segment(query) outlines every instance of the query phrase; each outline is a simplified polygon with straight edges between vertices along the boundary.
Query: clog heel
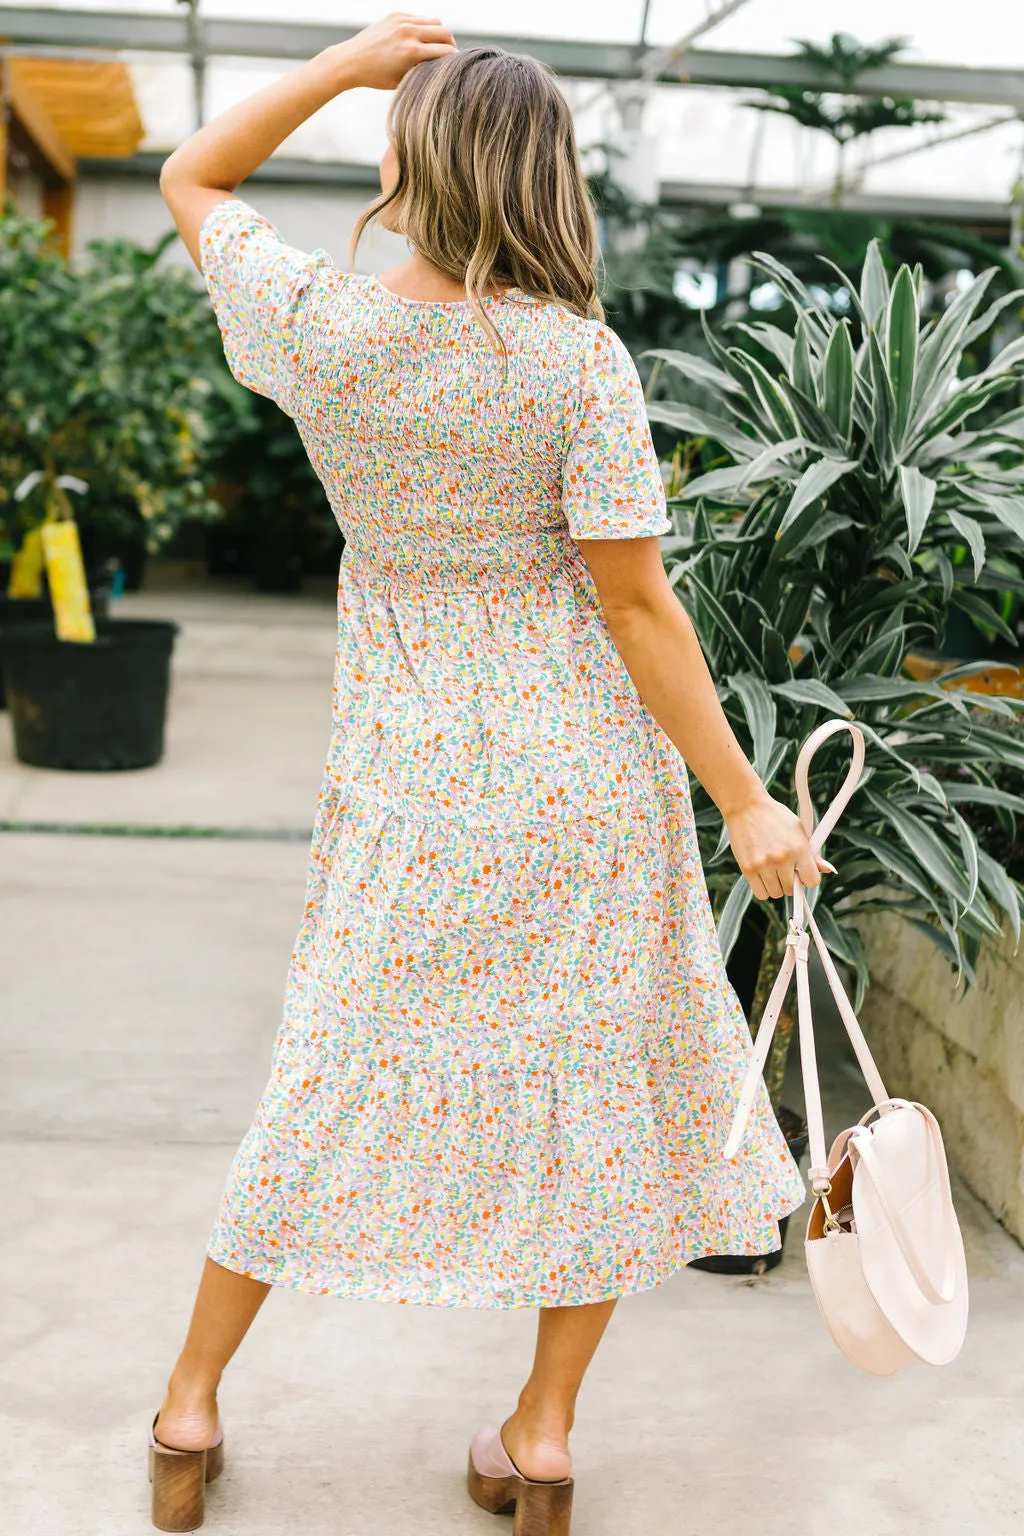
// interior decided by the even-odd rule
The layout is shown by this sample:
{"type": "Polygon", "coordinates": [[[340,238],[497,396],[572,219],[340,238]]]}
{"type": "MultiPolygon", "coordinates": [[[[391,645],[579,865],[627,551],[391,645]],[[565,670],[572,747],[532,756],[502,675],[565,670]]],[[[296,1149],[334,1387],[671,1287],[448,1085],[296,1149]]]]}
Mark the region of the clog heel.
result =
{"type": "Polygon", "coordinates": [[[514,1513],[513,1536],[569,1536],[574,1482],[572,1478],[557,1482],[536,1481],[523,1477],[505,1450],[499,1428],[478,1431],[470,1446],[467,1482],[469,1494],[477,1505],[492,1513],[514,1513]]]}
{"type": "Polygon", "coordinates": [[[224,1460],[223,1431],[214,1446],[198,1451],[184,1451],[165,1446],[155,1438],[155,1418],[148,1446],[149,1476],[152,1486],[152,1524],[159,1530],[167,1532],[191,1532],[202,1526],[205,1512],[205,1485],[218,1477],[223,1470],[224,1460]]]}

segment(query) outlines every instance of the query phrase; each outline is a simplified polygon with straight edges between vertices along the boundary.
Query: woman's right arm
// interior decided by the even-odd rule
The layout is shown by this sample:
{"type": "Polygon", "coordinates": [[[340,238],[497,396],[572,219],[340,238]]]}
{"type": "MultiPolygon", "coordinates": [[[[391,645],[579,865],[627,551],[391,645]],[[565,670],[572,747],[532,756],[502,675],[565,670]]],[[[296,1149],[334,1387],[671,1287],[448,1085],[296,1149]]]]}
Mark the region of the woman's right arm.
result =
{"type": "Polygon", "coordinates": [[[727,720],[693,626],[667,580],[657,537],[576,540],[595,584],[610,634],[645,705],[700,781],[724,817],[735,859],[759,900],[792,893],[794,871],[806,887],[819,884],[819,869],[832,867],[816,859],[798,816],[769,795],[743,752],[727,720]]]}
{"type": "Polygon", "coordinates": [[[183,241],[199,267],[199,233],[206,215],[271,155],[290,134],[339,93],[357,86],[392,90],[415,64],[455,51],[453,35],[438,19],[393,13],[347,40],[329,48],[215,118],[189,138],[163,163],[160,187],[183,241]]]}

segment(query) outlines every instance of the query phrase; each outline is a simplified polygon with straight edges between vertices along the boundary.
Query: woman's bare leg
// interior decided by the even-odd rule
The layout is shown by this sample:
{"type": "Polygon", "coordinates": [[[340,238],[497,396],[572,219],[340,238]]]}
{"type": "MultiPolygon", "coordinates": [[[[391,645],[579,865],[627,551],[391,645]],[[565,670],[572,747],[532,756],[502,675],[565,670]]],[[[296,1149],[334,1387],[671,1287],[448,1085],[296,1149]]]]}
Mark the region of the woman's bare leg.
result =
{"type": "Polygon", "coordinates": [[[167,1393],[158,1418],[155,1434],[162,1443],[181,1450],[204,1449],[215,1439],[217,1424],[217,1390],[222,1372],[235,1353],[271,1287],[267,1284],[227,1270],[207,1257],[204,1268],[185,1345],[171,1375],[167,1393]]]}
{"type": "Polygon", "coordinates": [[[609,1322],[616,1303],[612,1300],[588,1305],[543,1309],[539,1313],[536,1352],[532,1372],[520,1395],[518,1407],[502,1428],[502,1440],[509,1455],[523,1475],[540,1480],[556,1480],[570,1476],[572,1464],[568,1449],[568,1436],[573,1424],[577,1394],[586,1371],[609,1322]]]}

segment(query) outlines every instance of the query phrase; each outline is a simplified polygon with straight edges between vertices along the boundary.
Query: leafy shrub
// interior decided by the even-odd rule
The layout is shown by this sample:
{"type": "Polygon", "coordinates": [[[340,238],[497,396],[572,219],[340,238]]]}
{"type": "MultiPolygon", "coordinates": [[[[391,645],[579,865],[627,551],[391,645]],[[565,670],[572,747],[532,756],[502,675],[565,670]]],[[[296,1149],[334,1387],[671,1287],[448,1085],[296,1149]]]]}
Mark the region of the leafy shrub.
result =
{"type": "MultiPolygon", "coordinates": [[[[964,808],[983,805],[1015,817],[1024,801],[997,781],[1008,767],[1024,772],[1024,739],[992,724],[1013,720],[1019,702],[971,693],[958,686],[985,662],[966,663],[929,682],[907,675],[907,654],[940,641],[950,608],[979,619],[1014,643],[990,596],[1009,582],[1006,555],[1019,551],[1024,530],[1024,408],[995,409],[1021,384],[1024,340],[1013,341],[977,377],[959,378],[963,355],[1021,295],[1009,294],[978,316],[991,271],[957,295],[937,322],[920,322],[920,274],[902,266],[891,286],[876,244],[871,245],[859,292],[849,283],[855,319],[840,319],[786,268],[765,255],[759,263],[798,313],[794,335],[764,323],[740,327],[747,345],[729,345],[706,328],[710,358],[665,350],[649,354],[699,388],[707,407],[654,401],[651,421],[674,429],[688,444],[713,445],[724,466],[669,486],[678,535],[665,543],[670,572],[695,622],[731,720],[772,793],[791,804],[797,746],[824,714],[856,715],[868,742],[868,775],[830,841],[829,855],[840,871],[821,886],[815,914],[830,944],[857,972],[859,993],[869,981],[854,917],[868,909],[895,908],[924,931],[969,979],[982,940],[999,935],[1005,917],[1020,932],[1021,891],[965,817],[964,808]],[[974,431],[979,412],[993,418],[974,431]]],[[[697,791],[695,805],[726,954],[734,943],[751,896],[746,882],[722,864],[726,836],[715,808],[697,791]]],[[[815,759],[819,795],[831,795],[843,770],[841,744],[815,759]]],[[[777,936],[783,917],[773,908],[770,920],[777,936]]]]}

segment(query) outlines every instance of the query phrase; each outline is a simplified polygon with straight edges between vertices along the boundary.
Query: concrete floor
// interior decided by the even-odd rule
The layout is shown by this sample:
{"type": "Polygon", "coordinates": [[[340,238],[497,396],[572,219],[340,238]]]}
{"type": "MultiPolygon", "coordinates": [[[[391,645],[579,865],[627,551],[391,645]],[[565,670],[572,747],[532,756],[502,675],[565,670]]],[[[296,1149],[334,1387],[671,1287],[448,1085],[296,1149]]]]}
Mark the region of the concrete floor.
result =
{"type": "Polygon", "coordinates": [[[200,585],[173,592],[156,591],[124,597],[116,612],[125,617],[174,619],[181,627],[173,657],[174,703],[168,721],[165,759],[157,768],[128,774],[40,772],[14,761],[8,714],[0,711],[0,822],[76,822],[308,832],[329,738],[331,682],[336,630],[334,596],[319,592],[304,599],[283,599],[200,585]]]}
{"type": "MultiPolygon", "coordinates": [[[[301,906],[306,850],[301,841],[209,841],[12,834],[0,837],[0,963],[5,980],[0,1073],[3,1196],[0,1443],[0,1536],[140,1536],[149,1529],[143,1449],[146,1428],[184,1329],[219,1189],[268,1069],[284,974],[301,906]]],[[[968,1194],[959,1196],[973,1285],[973,1322],[961,1360],[943,1371],[911,1370],[886,1383],[860,1376],[832,1347],[814,1310],[797,1237],[779,1270],[753,1284],[683,1270],[662,1288],[623,1302],[585,1388],[575,1443],[578,1486],[573,1536],[733,1536],[748,1530],[775,1536],[1014,1536],[1024,1528],[1021,1454],[1024,1254],[968,1194]]],[[[461,1483],[466,1442],[476,1426],[507,1413],[530,1357],[533,1314],[404,1309],[279,1292],[272,1296],[223,1387],[229,1469],[210,1493],[206,1529],[214,1536],[462,1536],[511,1530],[468,1504],[461,1483]]],[[[159,608],[184,622],[167,762],[146,774],[90,777],[30,773],[0,755],[0,805],[35,820],[179,823],[202,812],[203,823],[275,831],[309,826],[328,724],[331,613],[320,604],[197,595],[160,596],[159,608]]],[[[865,1093],[839,1051],[826,1049],[827,1121],[836,1128],[861,1112],[865,1093]]]]}

